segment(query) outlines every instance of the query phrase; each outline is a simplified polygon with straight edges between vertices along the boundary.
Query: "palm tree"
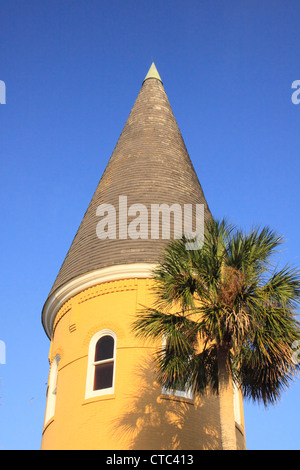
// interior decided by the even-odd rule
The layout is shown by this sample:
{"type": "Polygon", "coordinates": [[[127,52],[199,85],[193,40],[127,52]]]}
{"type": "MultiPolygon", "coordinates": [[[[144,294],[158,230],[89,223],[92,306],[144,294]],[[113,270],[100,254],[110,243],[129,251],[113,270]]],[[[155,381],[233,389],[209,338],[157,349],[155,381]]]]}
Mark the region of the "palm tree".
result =
{"type": "Polygon", "coordinates": [[[295,309],[300,298],[300,272],[289,266],[279,269],[274,267],[272,259],[284,239],[266,226],[262,229],[254,228],[247,234],[224,221],[211,220],[206,226],[203,247],[193,250],[187,249],[187,239],[174,240],[166,247],[160,263],[153,272],[155,301],[151,308],[144,308],[133,324],[134,333],[140,337],[155,339],[167,338],[164,347],[159,348],[155,357],[156,368],[160,383],[168,389],[192,388],[195,393],[203,393],[209,388],[219,395],[222,449],[236,449],[235,425],[227,405],[232,403],[232,386],[233,382],[242,392],[244,397],[266,405],[277,402],[283,392],[299,371],[299,365],[292,358],[292,346],[300,337],[299,323],[295,319],[295,309]]]}

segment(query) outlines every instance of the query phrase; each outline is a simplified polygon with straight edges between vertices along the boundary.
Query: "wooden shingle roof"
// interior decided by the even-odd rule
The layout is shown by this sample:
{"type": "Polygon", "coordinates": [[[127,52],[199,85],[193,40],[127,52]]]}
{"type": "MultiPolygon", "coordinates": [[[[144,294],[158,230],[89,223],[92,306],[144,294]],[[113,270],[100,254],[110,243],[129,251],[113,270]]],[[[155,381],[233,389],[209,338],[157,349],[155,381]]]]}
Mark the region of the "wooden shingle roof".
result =
{"type": "Polygon", "coordinates": [[[150,210],[151,204],[204,204],[206,218],[211,216],[200,184],[192,164],[156,67],[152,64],[139,93],[107,166],[99,183],[50,292],[49,296],[72,279],[94,270],[110,266],[135,263],[156,263],[167,240],[147,238],[134,240],[129,238],[121,239],[117,235],[116,239],[100,240],[95,232],[99,218],[96,213],[98,206],[104,203],[114,205],[118,219],[119,196],[127,196],[128,207],[134,204],[144,204],[150,210]]]}

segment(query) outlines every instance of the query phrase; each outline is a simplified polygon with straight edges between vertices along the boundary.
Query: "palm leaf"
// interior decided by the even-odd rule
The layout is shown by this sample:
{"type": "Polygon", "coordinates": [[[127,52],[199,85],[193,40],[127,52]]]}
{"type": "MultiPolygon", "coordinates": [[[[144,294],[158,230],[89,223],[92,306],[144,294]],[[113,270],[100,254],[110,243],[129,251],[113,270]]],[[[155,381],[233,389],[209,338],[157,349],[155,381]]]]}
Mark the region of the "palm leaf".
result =
{"type": "Polygon", "coordinates": [[[245,396],[266,403],[276,401],[300,369],[298,365],[292,362],[291,344],[300,339],[299,323],[295,320],[294,312],[300,300],[300,272],[288,266],[280,270],[274,270],[274,256],[283,242],[283,238],[268,227],[256,227],[245,233],[224,221],[211,220],[206,224],[203,247],[196,250],[186,250],[187,238],[172,241],[163,252],[161,261],[153,273],[155,301],[154,308],[145,308],[143,314],[138,316],[133,326],[135,333],[142,338],[149,338],[160,341],[156,358],[156,363],[159,380],[172,390],[184,383],[203,394],[209,383],[214,391],[218,388],[217,368],[218,350],[227,351],[232,378],[243,390],[245,396]],[[167,345],[162,346],[163,338],[167,339],[167,345]]]}

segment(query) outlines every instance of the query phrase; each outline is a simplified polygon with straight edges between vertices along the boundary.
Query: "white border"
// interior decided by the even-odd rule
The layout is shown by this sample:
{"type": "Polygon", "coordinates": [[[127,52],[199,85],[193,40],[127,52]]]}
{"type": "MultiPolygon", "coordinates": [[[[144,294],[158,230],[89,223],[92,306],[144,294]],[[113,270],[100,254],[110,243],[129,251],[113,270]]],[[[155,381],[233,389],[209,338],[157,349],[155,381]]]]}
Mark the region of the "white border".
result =
{"type": "Polygon", "coordinates": [[[234,412],[235,422],[236,422],[240,425],[242,425],[241,419],[240,404],[240,392],[239,388],[235,382],[233,382],[233,396],[234,412]]]}
{"type": "Polygon", "coordinates": [[[111,330],[107,329],[103,329],[95,334],[92,338],[89,345],[87,374],[86,385],[85,399],[101,396],[114,393],[115,378],[116,364],[116,350],[117,337],[115,333],[111,330]],[[94,362],[95,348],[98,341],[102,336],[111,336],[114,340],[114,345],[113,358],[114,362],[113,375],[112,387],[104,389],[97,390],[93,390],[94,379],[95,369],[94,362]]]}
{"type": "Polygon", "coordinates": [[[50,296],[48,298],[44,305],[42,313],[42,322],[47,335],[50,339],[56,315],[59,310],[67,300],[82,291],[88,288],[98,284],[110,281],[133,278],[151,278],[151,272],[156,265],[148,263],[134,263],[136,264],[117,265],[92,271],[76,278],[70,281],[58,289],[50,296]]]}
{"type": "Polygon", "coordinates": [[[57,390],[58,368],[60,360],[61,359],[59,355],[56,355],[51,365],[50,370],[48,388],[46,408],[44,424],[44,427],[50,419],[54,417],[55,413],[56,398],[57,390]]]}

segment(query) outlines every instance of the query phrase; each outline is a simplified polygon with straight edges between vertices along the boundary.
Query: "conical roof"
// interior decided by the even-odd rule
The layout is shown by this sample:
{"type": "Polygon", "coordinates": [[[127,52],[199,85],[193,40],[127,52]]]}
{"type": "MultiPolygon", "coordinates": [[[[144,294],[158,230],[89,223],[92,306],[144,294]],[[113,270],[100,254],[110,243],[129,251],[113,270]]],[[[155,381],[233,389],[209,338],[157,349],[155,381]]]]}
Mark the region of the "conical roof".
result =
{"type": "Polygon", "coordinates": [[[150,226],[148,239],[120,238],[117,231],[115,239],[99,239],[95,230],[100,219],[96,212],[100,204],[111,204],[116,210],[117,221],[119,216],[119,196],[127,197],[127,206],[134,204],[143,204],[151,212],[151,204],[181,204],[204,204],[205,219],[211,216],[200,184],[192,164],[156,67],[152,64],[105,170],[50,292],[49,296],[72,279],[94,270],[110,266],[137,263],[156,263],[167,240],[151,239],[150,226]]]}

